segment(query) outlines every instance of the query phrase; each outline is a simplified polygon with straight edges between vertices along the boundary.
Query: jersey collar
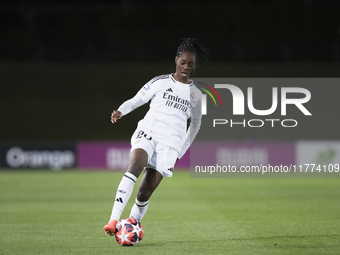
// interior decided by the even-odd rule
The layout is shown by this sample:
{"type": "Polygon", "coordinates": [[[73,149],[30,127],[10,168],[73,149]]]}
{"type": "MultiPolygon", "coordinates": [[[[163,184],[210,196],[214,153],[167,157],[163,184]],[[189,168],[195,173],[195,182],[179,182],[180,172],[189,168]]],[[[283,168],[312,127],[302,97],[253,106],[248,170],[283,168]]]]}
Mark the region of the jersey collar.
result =
{"type": "Polygon", "coordinates": [[[172,73],[169,75],[171,80],[175,83],[186,85],[192,86],[194,84],[192,80],[190,78],[189,81],[191,83],[187,84],[183,83],[178,81],[174,79],[173,75],[175,74],[173,73],[172,73]]]}

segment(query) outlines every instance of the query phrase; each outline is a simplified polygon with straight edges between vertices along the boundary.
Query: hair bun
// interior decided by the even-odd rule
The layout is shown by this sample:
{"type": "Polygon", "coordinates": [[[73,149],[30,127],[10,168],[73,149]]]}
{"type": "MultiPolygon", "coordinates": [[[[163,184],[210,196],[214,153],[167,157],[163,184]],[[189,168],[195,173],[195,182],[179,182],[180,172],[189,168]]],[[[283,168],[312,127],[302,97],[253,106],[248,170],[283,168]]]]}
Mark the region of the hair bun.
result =
{"type": "Polygon", "coordinates": [[[202,47],[200,43],[194,38],[183,38],[179,40],[178,45],[177,54],[175,55],[179,56],[184,52],[190,52],[196,54],[198,64],[207,62],[210,57],[210,50],[207,49],[202,47]]]}

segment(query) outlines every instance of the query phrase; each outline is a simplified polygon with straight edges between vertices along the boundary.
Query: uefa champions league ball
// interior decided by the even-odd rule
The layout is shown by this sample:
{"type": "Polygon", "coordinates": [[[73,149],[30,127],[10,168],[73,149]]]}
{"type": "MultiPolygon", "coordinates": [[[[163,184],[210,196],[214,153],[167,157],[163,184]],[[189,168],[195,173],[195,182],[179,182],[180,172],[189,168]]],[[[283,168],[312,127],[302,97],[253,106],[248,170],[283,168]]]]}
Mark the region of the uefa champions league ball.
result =
{"type": "Polygon", "coordinates": [[[117,223],[117,227],[116,225],[117,231],[115,235],[115,238],[118,243],[123,246],[135,246],[139,244],[143,238],[144,232],[143,228],[140,222],[135,220],[131,218],[126,218],[117,223]]]}

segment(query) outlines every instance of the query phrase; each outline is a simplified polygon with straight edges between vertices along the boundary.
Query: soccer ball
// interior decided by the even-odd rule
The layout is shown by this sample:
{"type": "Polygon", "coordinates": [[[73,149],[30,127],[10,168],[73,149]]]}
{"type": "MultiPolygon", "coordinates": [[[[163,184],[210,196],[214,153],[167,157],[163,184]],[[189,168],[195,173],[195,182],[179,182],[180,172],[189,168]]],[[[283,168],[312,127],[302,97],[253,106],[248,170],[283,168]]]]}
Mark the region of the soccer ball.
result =
{"type": "Polygon", "coordinates": [[[115,238],[118,243],[123,246],[135,246],[139,244],[143,238],[144,232],[143,228],[140,222],[135,220],[131,218],[126,218],[117,223],[117,227],[116,225],[117,231],[115,235],[115,238]]]}

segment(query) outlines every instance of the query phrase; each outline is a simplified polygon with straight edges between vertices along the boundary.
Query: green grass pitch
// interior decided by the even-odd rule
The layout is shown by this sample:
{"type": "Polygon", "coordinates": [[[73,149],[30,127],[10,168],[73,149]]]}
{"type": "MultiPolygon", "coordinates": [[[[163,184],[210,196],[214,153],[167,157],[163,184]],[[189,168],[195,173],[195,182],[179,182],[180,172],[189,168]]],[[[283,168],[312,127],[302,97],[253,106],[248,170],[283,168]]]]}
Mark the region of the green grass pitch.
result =
{"type": "MultiPolygon", "coordinates": [[[[109,219],[116,190],[123,172],[79,172],[72,170],[64,170],[60,172],[47,171],[0,171],[0,254],[140,254],[300,254],[340,254],[340,179],[193,179],[188,172],[175,172],[172,178],[164,179],[151,198],[148,211],[142,222],[145,232],[143,241],[136,247],[120,247],[113,238],[105,235],[102,229],[109,219]]],[[[128,216],[135,197],[138,182],[133,194],[122,216],[128,216]]]]}

